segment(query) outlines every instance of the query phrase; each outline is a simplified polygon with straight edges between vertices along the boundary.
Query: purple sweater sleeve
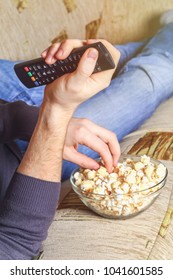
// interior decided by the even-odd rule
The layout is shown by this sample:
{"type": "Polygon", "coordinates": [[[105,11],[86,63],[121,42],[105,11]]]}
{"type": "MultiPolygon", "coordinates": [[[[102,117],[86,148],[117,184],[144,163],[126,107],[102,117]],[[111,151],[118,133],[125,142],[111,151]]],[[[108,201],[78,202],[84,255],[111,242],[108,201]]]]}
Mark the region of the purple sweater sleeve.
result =
{"type": "Polygon", "coordinates": [[[51,223],[57,207],[60,190],[60,183],[55,183],[37,179],[17,173],[15,173],[12,179],[2,206],[0,210],[0,259],[30,259],[38,254],[42,241],[46,238],[48,229],[51,223]]]}
{"type": "Polygon", "coordinates": [[[29,141],[30,139],[36,124],[38,117],[39,112],[39,108],[35,106],[27,105],[25,102],[21,101],[17,101],[15,102],[3,104],[0,104],[0,142],[2,143],[6,143],[13,140],[18,139],[29,141]]]}

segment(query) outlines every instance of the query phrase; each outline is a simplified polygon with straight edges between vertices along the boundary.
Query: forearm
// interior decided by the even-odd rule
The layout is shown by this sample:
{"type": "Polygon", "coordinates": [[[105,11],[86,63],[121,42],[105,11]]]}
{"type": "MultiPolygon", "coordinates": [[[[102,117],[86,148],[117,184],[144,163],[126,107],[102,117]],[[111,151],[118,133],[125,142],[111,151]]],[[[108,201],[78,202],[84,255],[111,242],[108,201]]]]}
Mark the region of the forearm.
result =
{"type": "Polygon", "coordinates": [[[47,234],[47,231],[52,221],[58,202],[60,190],[60,183],[59,183],[61,176],[62,154],[67,125],[72,114],[72,112],[63,111],[60,105],[50,106],[49,102],[43,102],[40,112],[37,124],[25,155],[14,176],[9,186],[7,194],[0,212],[0,259],[26,259],[31,258],[38,253],[41,243],[45,238],[47,234]]]}
{"type": "Polygon", "coordinates": [[[48,102],[43,102],[42,107],[41,105],[38,121],[31,139],[28,148],[20,165],[19,164],[18,172],[22,174],[27,175],[40,179],[50,181],[57,182],[61,180],[61,169],[62,161],[63,147],[65,139],[67,125],[72,115],[73,111],[64,111],[57,103],[55,106],[51,106],[48,102]]]}

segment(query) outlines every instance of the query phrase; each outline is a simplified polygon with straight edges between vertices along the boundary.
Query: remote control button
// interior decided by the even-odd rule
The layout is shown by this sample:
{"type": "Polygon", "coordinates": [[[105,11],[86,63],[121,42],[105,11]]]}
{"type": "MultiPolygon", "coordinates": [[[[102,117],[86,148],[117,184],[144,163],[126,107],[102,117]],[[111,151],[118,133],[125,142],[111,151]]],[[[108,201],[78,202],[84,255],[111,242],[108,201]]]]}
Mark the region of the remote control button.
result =
{"type": "Polygon", "coordinates": [[[73,59],[76,60],[77,60],[77,58],[76,54],[73,54],[73,59]]]}
{"type": "Polygon", "coordinates": [[[41,65],[37,65],[37,69],[40,69],[38,70],[42,69],[41,65]]]}
{"type": "Polygon", "coordinates": [[[43,66],[44,69],[47,69],[48,67],[47,63],[46,65],[45,63],[43,66]]]}
{"type": "Polygon", "coordinates": [[[68,57],[69,61],[71,61],[72,63],[73,60],[71,56],[68,57]]]}
{"type": "Polygon", "coordinates": [[[33,75],[31,78],[32,81],[36,81],[36,79],[33,75]]]}
{"type": "Polygon", "coordinates": [[[96,66],[96,71],[99,72],[102,70],[100,66],[98,66],[100,65],[96,66]]]}
{"type": "Polygon", "coordinates": [[[77,54],[78,59],[80,60],[81,56],[80,54],[77,54]]]}
{"type": "Polygon", "coordinates": [[[37,86],[39,86],[39,83],[36,81],[33,83],[37,86]]]}
{"type": "Polygon", "coordinates": [[[70,70],[68,68],[65,64],[64,68],[68,71],[70,70]]]}
{"type": "Polygon", "coordinates": [[[51,70],[50,69],[45,72],[49,75],[51,74],[51,70]]]}
{"type": "Polygon", "coordinates": [[[33,65],[33,68],[36,72],[37,70],[37,66],[33,65]]]}
{"type": "Polygon", "coordinates": [[[31,78],[32,77],[32,73],[30,72],[28,72],[28,74],[31,78]]]}
{"type": "Polygon", "coordinates": [[[37,72],[37,75],[40,79],[42,76],[41,72],[37,72]]]}
{"type": "Polygon", "coordinates": [[[24,67],[24,69],[27,73],[29,70],[29,68],[28,67],[24,67]]]}

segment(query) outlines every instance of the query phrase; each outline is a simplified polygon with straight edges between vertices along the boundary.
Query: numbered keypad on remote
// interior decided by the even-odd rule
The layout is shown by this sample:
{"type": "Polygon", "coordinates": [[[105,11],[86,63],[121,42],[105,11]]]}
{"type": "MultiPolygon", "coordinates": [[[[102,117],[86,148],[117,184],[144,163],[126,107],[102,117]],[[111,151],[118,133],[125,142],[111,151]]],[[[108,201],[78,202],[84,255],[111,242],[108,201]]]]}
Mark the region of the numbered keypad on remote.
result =
{"type": "Polygon", "coordinates": [[[75,71],[82,56],[86,49],[90,47],[96,47],[99,52],[99,56],[95,67],[94,72],[99,72],[107,69],[111,69],[115,66],[113,61],[109,53],[102,43],[99,42],[94,44],[85,46],[74,50],[66,59],[62,60],[58,60],[53,64],[49,64],[45,63],[44,59],[40,58],[33,60],[20,63],[15,65],[14,69],[18,77],[24,85],[30,88],[35,86],[35,87],[44,85],[52,82],[56,79],[67,73],[75,71]]]}

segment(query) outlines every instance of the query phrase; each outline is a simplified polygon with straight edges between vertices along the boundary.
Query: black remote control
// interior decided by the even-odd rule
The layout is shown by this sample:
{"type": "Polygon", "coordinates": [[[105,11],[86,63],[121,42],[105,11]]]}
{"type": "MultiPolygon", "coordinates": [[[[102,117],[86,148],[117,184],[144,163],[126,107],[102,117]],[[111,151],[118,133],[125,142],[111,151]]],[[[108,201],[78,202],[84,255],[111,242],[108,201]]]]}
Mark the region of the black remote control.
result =
{"type": "Polygon", "coordinates": [[[104,45],[100,42],[88,45],[78,48],[74,49],[71,53],[66,59],[62,60],[58,60],[53,64],[47,64],[43,58],[39,58],[32,60],[23,62],[15,65],[14,68],[16,74],[20,80],[26,87],[31,88],[40,86],[48,84],[55,80],[57,78],[67,73],[73,72],[76,69],[80,59],[87,48],[93,47],[97,49],[99,53],[98,59],[93,73],[99,72],[104,70],[113,69],[115,66],[114,62],[110,54],[104,45]]]}

